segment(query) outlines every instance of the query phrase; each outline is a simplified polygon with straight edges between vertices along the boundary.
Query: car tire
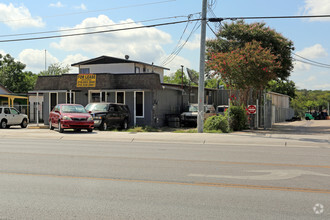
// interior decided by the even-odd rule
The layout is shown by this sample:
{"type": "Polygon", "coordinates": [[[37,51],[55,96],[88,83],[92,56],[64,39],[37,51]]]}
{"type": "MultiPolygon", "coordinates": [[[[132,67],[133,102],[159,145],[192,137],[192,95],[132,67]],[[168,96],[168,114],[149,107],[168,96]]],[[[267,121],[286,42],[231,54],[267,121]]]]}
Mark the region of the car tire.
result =
{"type": "Polygon", "coordinates": [[[7,128],[7,121],[6,120],[2,120],[1,123],[1,128],[3,129],[7,128]]]}
{"type": "Polygon", "coordinates": [[[93,131],[93,129],[87,129],[87,130],[89,133],[93,131]]]}
{"type": "Polygon", "coordinates": [[[103,121],[99,128],[100,130],[105,131],[108,129],[108,124],[104,121],[103,121]]]}
{"type": "Polygon", "coordinates": [[[22,123],[21,124],[21,128],[26,128],[28,125],[27,119],[23,119],[22,123]]]}
{"type": "Polygon", "coordinates": [[[50,130],[54,130],[54,126],[53,128],[52,123],[53,122],[49,121],[49,128],[50,130]]]}
{"type": "Polygon", "coordinates": [[[128,120],[126,119],[125,118],[122,124],[122,128],[123,130],[127,130],[128,128],[128,120]]]}
{"type": "Polygon", "coordinates": [[[58,123],[58,129],[59,133],[63,133],[64,131],[64,130],[61,126],[60,120],[58,123]]]}

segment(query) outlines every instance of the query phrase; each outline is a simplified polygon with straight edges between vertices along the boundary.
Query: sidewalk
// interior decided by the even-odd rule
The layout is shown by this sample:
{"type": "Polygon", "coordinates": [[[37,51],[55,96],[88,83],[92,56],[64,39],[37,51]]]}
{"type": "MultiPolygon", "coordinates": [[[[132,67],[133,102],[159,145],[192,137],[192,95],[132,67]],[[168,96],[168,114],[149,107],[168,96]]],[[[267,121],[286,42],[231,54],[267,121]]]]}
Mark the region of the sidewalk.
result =
{"type": "Polygon", "coordinates": [[[29,123],[27,128],[30,129],[49,129],[49,126],[47,125],[42,124],[44,123],[35,124],[37,123],[29,123]]]}
{"type": "Polygon", "coordinates": [[[260,130],[248,130],[239,132],[235,132],[227,134],[211,133],[184,133],[162,132],[132,132],[100,131],[96,129],[91,133],[88,133],[84,131],[80,132],[68,131],[61,133],[57,132],[57,130],[51,131],[49,130],[47,125],[41,124],[31,124],[27,127],[31,129],[25,129],[25,132],[21,129],[14,130],[13,135],[17,135],[18,130],[19,131],[32,138],[43,138],[63,140],[87,140],[104,141],[133,142],[146,142],[169,143],[178,144],[176,143],[193,144],[207,144],[230,145],[263,145],[271,141],[273,146],[284,146],[299,147],[303,143],[307,143],[312,147],[330,147],[330,121],[302,121],[300,122],[290,122],[275,124],[272,129],[268,130],[258,129],[260,130]],[[32,129],[39,129],[38,132],[32,129]]]}

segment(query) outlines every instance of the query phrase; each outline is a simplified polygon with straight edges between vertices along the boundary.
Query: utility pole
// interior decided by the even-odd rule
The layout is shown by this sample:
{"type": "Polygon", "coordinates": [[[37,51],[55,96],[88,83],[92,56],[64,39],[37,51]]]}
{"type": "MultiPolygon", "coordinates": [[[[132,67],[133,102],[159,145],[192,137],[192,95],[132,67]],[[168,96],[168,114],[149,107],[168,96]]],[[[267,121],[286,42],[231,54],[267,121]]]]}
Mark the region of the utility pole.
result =
{"type": "Polygon", "coordinates": [[[184,111],[184,107],[183,98],[184,93],[183,80],[183,75],[184,77],[183,67],[185,66],[181,65],[181,69],[182,67],[181,72],[182,70],[181,75],[182,73],[181,80],[182,78],[181,83],[181,88],[183,91],[182,90],[181,101],[181,105],[182,113],[184,111]]]}
{"type": "Polygon", "coordinates": [[[183,90],[183,75],[184,77],[183,67],[185,66],[181,65],[181,69],[182,67],[181,72],[182,76],[181,77],[182,81],[181,79],[181,87],[183,90]]]}
{"type": "Polygon", "coordinates": [[[46,49],[45,51],[45,72],[46,70],[46,49]]]}
{"type": "Polygon", "coordinates": [[[199,75],[198,96],[198,110],[197,123],[197,127],[198,133],[203,133],[204,115],[204,81],[205,61],[205,51],[206,31],[206,26],[207,4],[207,0],[203,0],[202,10],[201,31],[200,53],[200,64],[199,75]]]}

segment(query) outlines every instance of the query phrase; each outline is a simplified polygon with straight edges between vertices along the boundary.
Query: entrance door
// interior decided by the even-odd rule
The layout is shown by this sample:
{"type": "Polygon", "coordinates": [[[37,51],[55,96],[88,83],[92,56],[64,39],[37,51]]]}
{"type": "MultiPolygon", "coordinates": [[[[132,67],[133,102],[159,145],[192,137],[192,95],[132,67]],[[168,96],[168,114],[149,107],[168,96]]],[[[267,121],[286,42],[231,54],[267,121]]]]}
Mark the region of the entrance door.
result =
{"type": "Polygon", "coordinates": [[[53,109],[58,103],[58,93],[50,93],[49,98],[50,96],[49,104],[50,102],[50,107],[49,112],[53,110],[53,109]]]}

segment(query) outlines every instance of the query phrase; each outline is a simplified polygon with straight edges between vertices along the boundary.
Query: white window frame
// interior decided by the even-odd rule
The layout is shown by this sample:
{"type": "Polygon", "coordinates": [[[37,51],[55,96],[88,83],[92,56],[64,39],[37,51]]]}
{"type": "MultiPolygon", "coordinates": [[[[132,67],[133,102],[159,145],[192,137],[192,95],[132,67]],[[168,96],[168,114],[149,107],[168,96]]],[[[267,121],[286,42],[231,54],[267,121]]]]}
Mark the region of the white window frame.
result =
{"type": "MultiPolygon", "coordinates": [[[[72,92],[71,90],[72,99],[72,103],[71,104],[75,104],[75,92],[72,92]]],[[[70,95],[70,92],[66,92],[66,104],[70,104],[71,103],[68,103],[67,97],[69,93],[70,95]]]]}
{"type": "Polygon", "coordinates": [[[88,103],[92,103],[91,100],[92,96],[90,95],[93,93],[100,93],[100,103],[102,103],[106,102],[107,102],[108,98],[108,95],[106,90],[88,90],[88,103]],[[101,94],[102,93],[104,92],[105,93],[105,97],[104,99],[105,101],[103,102],[102,99],[103,98],[101,94]]]}
{"type": "Polygon", "coordinates": [[[126,92],[124,91],[116,91],[115,94],[115,103],[118,103],[117,100],[118,102],[117,97],[117,93],[123,93],[124,95],[123,94],[124,103],[122,104],[126,104],[126,92]]]}
{"type": "Polygon", "coordinates": [[[134,117],[137,118],[144,118],[145,116],[144,112],[145,108],[144,97],[144,91],[138,91],[134,91],[134,117]],[[142,94],[142,116],[137,116],[136,113],[136,94],[137,92],[139,93],[141,92],[142,94]]]}

